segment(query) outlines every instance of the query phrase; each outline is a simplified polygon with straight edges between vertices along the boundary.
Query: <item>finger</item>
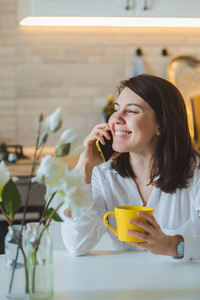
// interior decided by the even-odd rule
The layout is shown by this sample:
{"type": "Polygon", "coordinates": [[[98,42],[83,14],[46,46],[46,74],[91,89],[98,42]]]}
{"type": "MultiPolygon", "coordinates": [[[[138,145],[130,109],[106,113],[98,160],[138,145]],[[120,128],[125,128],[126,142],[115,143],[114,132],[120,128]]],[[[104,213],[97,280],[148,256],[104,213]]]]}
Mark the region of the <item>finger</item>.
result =
{"type": "Polygon", "coordinates": [[[93,130],[95,131],[99,129],[110,130],[110,127],[108,123],[103,123],[96,125],[93,130]]]}
{"type": "Polygon", "coordinates": [[[126,233],[131,236],[135,237],[142,240],[146,242],[150,242],[151,240],[150,236],[145,233],[138,232],[133,230],[127,230],[126,233]]]}
{"type": "Polygon", "coordinates": [[[102,135],[97,134],[99,135],[95,135],[95,139],[101,141],[99,142],[103,145],[105,145],[105,143],[104,136],[102,135]]]}
{"type": "Polygon", "coordinates": [[[104,137],[109,140],[111,138],[107,130],[110,130],[110,127],[108,123],[102,123],[97,125],[93,128],[93,129],[91,133],[84,139],[83,145],[86,146],[94,146],[94,142],[97,140],[99,140],[101,144],[105,145],[105,142],[104,137]]]}
{"type": "Polygon", "coordinates": [[[104,146],[105,142],[104,137],[108,138],[109,140],[110,138],[110,137],[106,130],[100,128],[96,128],[96,129],[92,131],[90,135],[85,139],[83,144],[86,146],[87,145],[93,144],[94,141],[99,140],[104,146]]]}
{"type": "Polygon", "coordinates": [[[96,133],[94,132],[92,133],[88,136],[86,137],[83,143],[84,146],[91,145],[93,145],[96,140],[98,140],[102,143],[100,144],[105,144],[105,142],[103,136],[104,135],[99,135],[99,134],[97,131],[96,133]]]}
{"type": "Polygon", "coordinates": [[[106,139],[109,140],[111,139],[111,137],[108,132],[108,131],[103,128],[104,129],[100,128],[98,128],[93,132],[93,136],[94,134],[96,138],[99,139],[99,135],[101,137],[103,137],[103,141],[105,137],[106,139]]]}
{"type": "Polygon", "coordinates": [[[131,219],[130,218],[129,223],[135,226],[137,226],[145,230],[148,234],[153,233],[152,231],[155,231],[155,229],[150,223],[142,221],[142,220],[135,219],[131,219]]]}
{"type": "Polygon", "coordinates": [[[144,249],[148,250],[148,245],[149,247],[148,243],[144,242],[128,242],[128,244],[130,244],[144,249]]]}
{"type": "Polygon", "coordinates": [[[147,220],[154,228],[158,230],[160,227],[153,215],[150,214],[145,212],[139,211],[137,214],[138,216],[143,218],[147,220]]]}

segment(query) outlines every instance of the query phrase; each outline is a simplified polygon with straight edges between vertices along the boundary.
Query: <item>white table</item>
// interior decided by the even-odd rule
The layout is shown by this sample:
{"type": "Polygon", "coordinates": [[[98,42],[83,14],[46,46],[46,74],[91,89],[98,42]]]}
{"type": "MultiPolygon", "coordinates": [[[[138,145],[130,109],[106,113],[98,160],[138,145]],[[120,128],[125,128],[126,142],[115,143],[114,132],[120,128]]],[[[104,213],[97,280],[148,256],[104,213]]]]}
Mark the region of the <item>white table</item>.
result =
{"type": "MultiPolygon", "coordinates": [[[[184,263],[179,260],[173,260],[171,257],[157,256],[147,252],[129,252],[107,251],[99,250],[101,251],[91,251],[87,256],[77,257],[72,257],[65,251],[54,251],[54,300],[113,300],[129,300],[142,299],[149,300],[182,299],[186,300],[200,299],[200,263],[184,263]]],[[[0,300],[4,299],[4,256],[0,254],[0,300]]]]}

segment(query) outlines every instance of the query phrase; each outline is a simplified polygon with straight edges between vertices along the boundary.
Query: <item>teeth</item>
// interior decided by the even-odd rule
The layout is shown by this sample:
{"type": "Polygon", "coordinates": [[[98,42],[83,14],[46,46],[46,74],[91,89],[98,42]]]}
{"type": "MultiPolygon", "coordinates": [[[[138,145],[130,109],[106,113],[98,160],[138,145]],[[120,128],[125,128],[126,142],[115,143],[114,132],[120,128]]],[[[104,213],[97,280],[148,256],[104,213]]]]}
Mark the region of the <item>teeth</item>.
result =
{"type": "Polygon", "coordinates": [[[128,135],[129,133],[129,132],[115,131],[115,135],[119,136],[124,135],[128,135]]]}

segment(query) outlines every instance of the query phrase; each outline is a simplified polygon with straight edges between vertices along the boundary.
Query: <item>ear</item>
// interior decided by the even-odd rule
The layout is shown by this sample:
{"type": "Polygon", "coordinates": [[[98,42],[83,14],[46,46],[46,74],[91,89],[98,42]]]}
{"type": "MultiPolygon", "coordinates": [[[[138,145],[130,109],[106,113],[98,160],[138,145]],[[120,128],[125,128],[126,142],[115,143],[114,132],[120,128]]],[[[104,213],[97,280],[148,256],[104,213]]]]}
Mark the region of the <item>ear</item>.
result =
{"type": "Polygon", "coordinates": [[[160,126],[157,130],[156,135],[159,136],[160,134],[160,126]]]}

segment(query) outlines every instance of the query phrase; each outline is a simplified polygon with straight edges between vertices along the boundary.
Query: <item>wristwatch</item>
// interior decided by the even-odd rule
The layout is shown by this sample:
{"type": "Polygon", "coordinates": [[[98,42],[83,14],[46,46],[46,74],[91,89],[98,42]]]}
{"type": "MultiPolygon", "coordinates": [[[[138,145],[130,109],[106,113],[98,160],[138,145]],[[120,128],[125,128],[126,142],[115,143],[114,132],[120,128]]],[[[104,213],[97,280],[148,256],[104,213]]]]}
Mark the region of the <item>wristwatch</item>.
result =
{"type": "Polygon", "coordinates": [[[175,235],[179,237],[179,242],[176,247],[176,249],[178,254],[179,255],[173,258],[177,259],[180,259],[184,257],[184,238],[180,235],[175,235]]]}

